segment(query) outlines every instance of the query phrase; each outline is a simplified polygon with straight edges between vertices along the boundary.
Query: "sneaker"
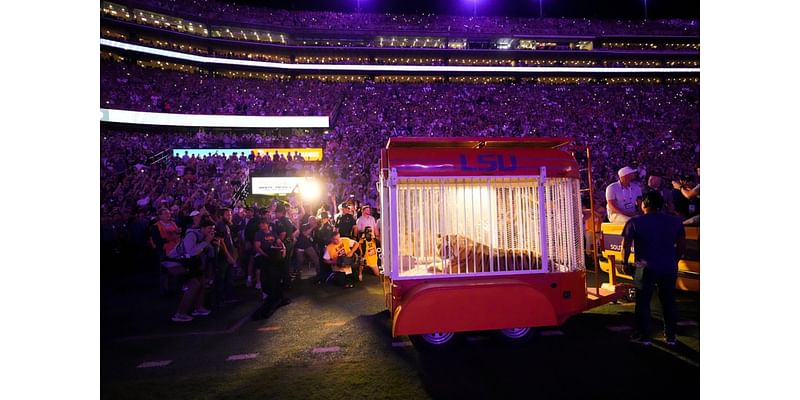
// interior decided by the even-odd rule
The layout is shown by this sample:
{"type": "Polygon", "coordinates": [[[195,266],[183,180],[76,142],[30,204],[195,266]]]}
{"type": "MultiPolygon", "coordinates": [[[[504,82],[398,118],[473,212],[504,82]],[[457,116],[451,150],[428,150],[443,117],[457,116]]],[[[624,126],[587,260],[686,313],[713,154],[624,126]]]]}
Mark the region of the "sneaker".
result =
{"type": "Polygon", "coordinates": [[[212,312],[211,311],[202,307],[199,307],[192,312],[192,316],[206,316],[210,314],[212,312]]]}
{"type": "Polygon", "coordinates": [[[652,344],[651,339],[648,337],[644,337],[641,333],[637,332],[634,332],[630,337],[631,342],[639,343],[643,345],[648,346],[652,344]]]}
{"type": "Polygon", "coordinates": [[[668,347],[669,346],[675,346],[677,345],[677,341],[675,336],[673,335],[669,335],[665,336],[665,341],[668,347]]]}
{"type": "Polygon", "coordinates": [[[246,287],[251,287],[253,286],[252,277],[250,276],[249,275],[246,279],[246,287]]]}
{"type": "Polygon", "coordinates": [[[261,283],[259,282],[258,281],[255,285],[255,289],[260,290],[262,289],[261,283]]]}
{"type": "Polygon", "coordinates": [[[185,314],[180,313],[176,313],[171,319],[175,322],[186,322],[191,321],[194,319],[190,316],[185,314]]]}
{"type": "Polygon", "coordinates": [[[266,300],[268,296],[268,294],[267,293],[263,293],[263,291],[261,295],[262,299],[262,300],[266,300]]]}

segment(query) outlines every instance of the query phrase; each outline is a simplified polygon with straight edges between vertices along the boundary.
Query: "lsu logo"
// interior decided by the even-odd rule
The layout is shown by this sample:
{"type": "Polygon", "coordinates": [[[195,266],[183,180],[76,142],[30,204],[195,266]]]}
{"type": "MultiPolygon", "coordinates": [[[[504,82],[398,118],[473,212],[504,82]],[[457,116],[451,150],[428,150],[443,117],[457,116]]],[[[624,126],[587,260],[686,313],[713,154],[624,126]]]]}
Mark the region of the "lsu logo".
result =
{"type": "Polygon", "coordinates": [[[469,160],[466,155],[462,154],[460,157],[460,169],[463,171],[495,172],[493,171],[511,171],[516,170],[517,166],[516,156],[510,155],[507,158],[502,155],[487,154],[477,155],[474,160],[469,160]]]}

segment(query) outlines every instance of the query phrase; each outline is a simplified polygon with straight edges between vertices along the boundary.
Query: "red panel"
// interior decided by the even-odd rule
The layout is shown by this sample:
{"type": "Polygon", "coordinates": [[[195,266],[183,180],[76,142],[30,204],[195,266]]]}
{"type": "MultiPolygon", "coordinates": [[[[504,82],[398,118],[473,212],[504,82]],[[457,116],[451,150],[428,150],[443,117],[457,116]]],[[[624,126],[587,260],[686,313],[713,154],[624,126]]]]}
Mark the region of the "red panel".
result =
{"type": "Polygon", "coordinates": [[[420,281],[397,281],[392,287],[393,323],[393,335],[489,330],[517,327],[561,325],[568,317],[586,310],[585,272],[526,275],[512,278],[501,277],[460,278],[420,281]],[[564,296],[565,291],[570,293],[568,298],[564,296]]]}
{"type": "Polygon", "coordinates": [[[557,148],[573,142],[575,139],[562,137],[535,137],[529,138],[507,137],[495,137],[491,138],[483,137],[443,137],[437,138],[433,137],[396,137],[390,139],[387,143],[386,148],[392,149],[400,147],[453,148],[475,148],[484,147],[488,148],[497,147],[517,147],[557,148]]]}
{"type": "Polygon", "coordinates": [[[403,147],[390,149],[386,151],[389,168],[396,168],[398,176],[413,177],[440,176],[524,176],[539,175],[541,166],[547,167],[547,177],[569,177],[578,178],[578,165],[570,153],[558,150],[533,148],[487,148],[479,149],[439,148],[433,149],[403,147]]]}

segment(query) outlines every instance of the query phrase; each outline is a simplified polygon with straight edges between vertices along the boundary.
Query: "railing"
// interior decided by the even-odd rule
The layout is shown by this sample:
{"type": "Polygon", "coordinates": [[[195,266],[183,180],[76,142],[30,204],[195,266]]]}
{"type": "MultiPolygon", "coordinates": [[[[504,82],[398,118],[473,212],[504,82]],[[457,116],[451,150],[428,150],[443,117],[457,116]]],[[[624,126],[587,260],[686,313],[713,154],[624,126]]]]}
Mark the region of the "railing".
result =
{"type": "Polygon", "coordinates": [[[248,190],[247,189],[250,184],[249,173],[248,176],[236,190],[233,195],[230,207],[233,207],[238,201],[243,199],[247,197],[248,190]]]}
{"type": "Polygon", "coordinates": [[[172,149],[168,148],[161,151],[147,158],[144,165],[150,166],[163,161],[171,156],[172,149]]]}

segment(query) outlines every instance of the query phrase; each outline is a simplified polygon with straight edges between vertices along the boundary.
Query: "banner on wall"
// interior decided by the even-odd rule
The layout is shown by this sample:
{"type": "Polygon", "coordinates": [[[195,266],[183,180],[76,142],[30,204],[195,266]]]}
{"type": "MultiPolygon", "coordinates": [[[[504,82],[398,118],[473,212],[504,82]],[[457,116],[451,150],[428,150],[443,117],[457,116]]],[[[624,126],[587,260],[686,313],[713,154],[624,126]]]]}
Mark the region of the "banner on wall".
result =
{"type": "Polygon", "coordinates": [[[311,177],[252,177],[251,184],[252,194],[257,195],[288,195],[294,191],[299,194],[306,196],[310,195],[314,195],[318,196],[319,189],[319,185],[315,179],[311,177]]]}

